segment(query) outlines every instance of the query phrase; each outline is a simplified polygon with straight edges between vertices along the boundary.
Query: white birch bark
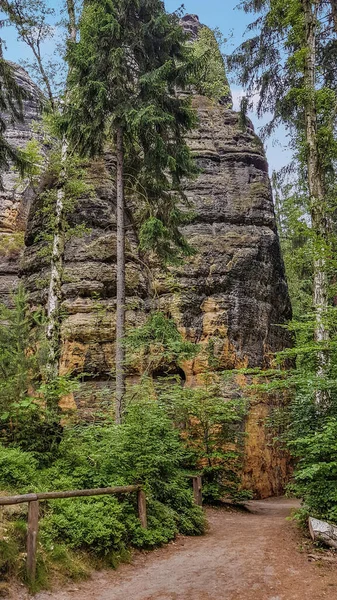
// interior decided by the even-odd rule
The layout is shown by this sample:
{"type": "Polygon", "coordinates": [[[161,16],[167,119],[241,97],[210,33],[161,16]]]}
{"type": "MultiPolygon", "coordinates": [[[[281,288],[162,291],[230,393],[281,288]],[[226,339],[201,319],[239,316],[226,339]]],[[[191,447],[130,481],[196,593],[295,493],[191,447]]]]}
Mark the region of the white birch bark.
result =
{"type": "Polygon", "coordinates": [[[337,527],[329,523],[310,517],[309,520],[309,528],[312,539],[316,542],[318,541],[336,549],[337,549],[337,527]]]}
{"type": "Polygon", "coordinates": [[[124,153],[123,132],[122,128],[117,128],[117,143],[116,147],[117,159],[117,248],[117,294],[116,317],[116,407],[115,411],[116,415],[116,423],[120,424],[122,421],[123,401],[125,392],[125,351],[124,347],[125,327],[125,260],[125,209],[124,186],[124,153]]]}
{"type": "MultiPolygon", "coordinates": [[[[59,350],[60,337],[59,314],[61,295],[64,246],[64,226],[63,222],[64,216],[64,191],[62,187],[57,190],[57,196],[55,208],[55,216],[54,233],[53,237],[49,286],[47,304],[47,327],[46,334],[48,346],[48,354],[47,373],[48,379],[52,379],[58,376],[59,350]]],[[[61,161],[64,166],[66,160],[68,147],[65,139],[62,144],[62,157],[61,161]]],[[[61,176],[65,173],[61,173],[61,176]]]]}
{"type": "MultiPolygon", "coordinates": [[[[317,134],[317,118],[315,97],[316,85],[316,55],[317,15],[319,0],[302,0],[305,18],[305,26],[307,49],[305,72],[305,83],[308,99],[305,111],[306,127],[306,140],[308,148],[308,157],[307,161],[308,173],[308,183],[310,199],[310,209],[312,225],[315,236],[319,242],[314,261],[313,304],[316,313],[315,340],[321,344],[329,340],[329,332],[324,319],[328,305],[328,281],[324,256],[324,250],[318,248],[325,243],[327,232],[327,218],[325,206],[325,188],[320,161],[317,134]]],[[[327,367],[327,357],[323,350],[318,355],[318,364],[317,373],[318,377],[323,378],[327,367]]],[[[322,405],[326,399],[324,391],[316,390],[316,405],[322,405]]]]}
{"type": "MultiPolygon", "coordinates": [[[[48,380],[57,377],[59,370],[60,321],[60,310],[62,281],[64,247],[65,242],[64,219],[65,198],[64,194],[64,190],[62,186],[57,190],[57,196],[55,208],[55,218],[51,260],[50,277],[47,304],[47,329],[46,334],[48,345],[48,353],[47,372],[48,380]]],[[[77,34],[75,6],[74,0],[67,0],[67,6],[69,21],[68,29],[69,31],[69,40],[75,42],[77,34]]],[[[62,142],[61,155],[61,171],[60,175],[61,183],[65,178],[65,172],[68,150],[68,144],[65,137],[62,142]]]]}

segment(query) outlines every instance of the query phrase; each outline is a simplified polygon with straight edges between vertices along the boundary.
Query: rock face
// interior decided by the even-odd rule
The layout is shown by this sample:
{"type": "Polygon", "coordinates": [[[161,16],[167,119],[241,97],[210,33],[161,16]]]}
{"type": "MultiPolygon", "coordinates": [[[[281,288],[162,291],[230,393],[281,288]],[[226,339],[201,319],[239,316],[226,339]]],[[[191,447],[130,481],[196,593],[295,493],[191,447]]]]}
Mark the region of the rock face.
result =
{"type": "MultiPolygon", "coordinates": [[[[26,226],[28,214],[33,196],[32,190],[24,184],[19,183],[17,174],[12,170],[3,175],[4,190],[0,190],[0,302],[11,304],[11,293],[15,290],[18,280],[18,271],[20,259],[24,246],[24,233],[26,226]]],[[[8,119],[6,134],[6,138],[13,146],[23,148],[33,136],[33,122],[40,119],[41,93],[24,70],[13,64],[17,81],[30,95],[29,99],[24,101],[24,122],[13,123],[8,119]]]]}
{"type": "MultiPolygon", "coordinates": [[[[262,146],[251,125],[243,131],[240,127],[238,114],[221,106],[214,106],[210,100],[200,96],[193,99],[200,119],[200,128],[194,132],[189,141],[202,172],[197,181],[189,186],[187,193],[193,204],[196,215],[192,223],[185,228],[185,235],[198,251],[196,257],[188,261],[176,274],[182,291],[180,302],[180,325],[189,337],[205,344],[211,337],[221,340],[223,351],[218,346],[217,355],[223,369],[230,369],[236,366],[268,366],[268,354],[284,347],[284,332],[279,325],[289,319],[291,312],[276,226],[267,164],[262,146]]],[[[196,361],[193,368],[195,373],[202,372],[203,366],[196,361]]]]}
{"type": "MultiPolygon", "coordinates": [[[[286,347],[288,340],[281,326],[291,317],[291,310],[277,232],[267,164],[263,147],[251,124],[241,128],[239,115],[232,110],[230,102],[216,103],[202,96],[194,95],[193,102],[199,116],[199,127],[189,137],[189,143],[201,169],[200,177],[185,189],[194,209],[194,219],[184,229],[185,235],[197,251],[196,255],[169,273],[152,273],[138,252],[136,231],[131,210],[128,214],[127,275],[127,325],[132,328],[143,322],[154,303],[152,295],[155,291],[155,305],[174,318],[180,331],[189,339],[199,343],[204,350],[196,359],[182,366],[179,371],[188,385],[202,385],[204,372],[209,371],[209,355],[212,354],[215,380],[223,370],[241,367],[269,367],[271,353],[286,347]]],[[[96,193],[80,201],[72,217],[74,224],[83,224],[90,230],[82,236],[73,238],[66,246],[64,268],[63,299],[64,318],[62,328],[61,372],[86,373],[83,385],[65,404],[81,409],[84,415],[111,397],[113,385],[116,291],[116,228],[114,187],[111,175],[114,163],[110,156],[104,161],[97,161],[90,164],[88,176],[96,193]]],[[[287,460],[270,442],[265,424],[274,400],[266,398],[253,403],[245,425],[247,433],[244,485],[262,498],[282,492],[288,473],[287,460]]],[[[49,261],[41,256],[35,238],[41,227],[35,202],[30,214],[26,236],[26,249],[22,274],[34,302],[45,303],[49,261]]],[[[224,398],[242,393],[243,377],[234,388],[224,390],[224,398]]],[[[184,19],[192,34],[200,24],[195,16],[184,19]]],[[[29,128],[29,121],[34,113],[32,106],[25,127],[29,128]]],[[[6,289],[15,282],[16,270],[12,280],[6,283],[6,289]]],[[[11,207],[25,205],[24,198],[21,204],[13,201],[11,207]]]]}

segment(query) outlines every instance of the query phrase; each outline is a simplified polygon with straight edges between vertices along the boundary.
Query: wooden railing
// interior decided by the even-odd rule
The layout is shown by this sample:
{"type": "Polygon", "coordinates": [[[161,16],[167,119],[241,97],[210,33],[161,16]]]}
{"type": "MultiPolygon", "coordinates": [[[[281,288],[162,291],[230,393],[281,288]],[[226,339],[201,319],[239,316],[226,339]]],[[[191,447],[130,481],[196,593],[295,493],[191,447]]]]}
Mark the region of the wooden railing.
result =
{"type": "Polygon", "coordinates": [[[36,559],[37,543],[39,520],[39,502],[45,500],[71,498],[108,495],[116,495],[137,492],[138,504],[138,512],[140,521],[143,528],[147,528],[147,518],[146,497],[142,487],[138,485],[127,486],[93,489],[55,492],[36,493],[14,496],[0,497],[0,506],[13,505],[28,503],[28,519],[27,542],[27,562],[26,564],[28,581],[33,584],[36,577],[36,559]]]}
{"type": "Polygon", "coordinates": [[[201,507],[202,507],[203,503],[202,496],[202,476],[197,476],[191,475],[190,478],[192,479],[193,485],[193,493],[195,504],[201,507]]]}
{"type": "MultiPolygon", "coordinates": [[[[36,577],[36,562],[37,542],[39,523],[39,502],[45,500],[86,497],[108,495],[115,495],[133,493],[137,493],[139,519],[143,528],[147,529],[147,510],[145,493],[140,485],[135,485],[131,486],[125,486],[106,488],[66,491],[38,493],[34,493],[23,495],[0,497],[0,506],[16,505],[28,502],[27,554],[27,561],[26,565],[28,581],[33,584],[36,577]]],[[[194,501],[198,506],[202,506],[202,480],[201,476],[190,476],[193,483],[193,489],[194,501]]]]}

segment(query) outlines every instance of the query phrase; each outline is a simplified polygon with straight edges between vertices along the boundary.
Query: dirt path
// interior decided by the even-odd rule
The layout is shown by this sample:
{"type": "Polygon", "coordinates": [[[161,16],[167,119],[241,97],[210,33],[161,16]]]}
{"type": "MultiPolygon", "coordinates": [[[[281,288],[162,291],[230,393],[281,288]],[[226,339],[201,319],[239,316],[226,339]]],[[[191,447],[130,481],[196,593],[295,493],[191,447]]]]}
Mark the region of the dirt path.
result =
{"type": "Polygon", "coordinates": [[[214,509],[207,509],[210,529],[206,536],[198,538],[180,538],[175,544],[148,554],[138,554],[132,565],[123,565],[115,572],[98,573],[88,582],[68,588],[63,592],[39,594],[35,600],[323,600],[337,600],[337,566],[309,562],[307,554],[299,550],[300,538],[293,525],[285,520],[293,505],[288,499],[249,503],[252,513],[231,512],[214,509]]]}

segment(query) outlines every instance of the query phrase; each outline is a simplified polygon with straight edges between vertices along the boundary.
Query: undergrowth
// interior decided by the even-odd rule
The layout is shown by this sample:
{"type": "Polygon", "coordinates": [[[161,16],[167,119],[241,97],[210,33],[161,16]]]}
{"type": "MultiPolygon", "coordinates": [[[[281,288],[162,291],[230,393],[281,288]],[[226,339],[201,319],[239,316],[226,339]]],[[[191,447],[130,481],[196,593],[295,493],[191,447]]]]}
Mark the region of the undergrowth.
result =
{"type": "MultiPolygon", "coordinates": [[[[51,575],[56,574],[72,579],[86,577],[92,564],[103,562],[113,567],[129,558],[131,548],[149,549],[168,542],[178,534],[199,535],[205,531],[205,519],[202,510],[194,504],[190,481],[185,476],[183,468],[184,453],[179,434],[163,408],[157,402],[137,402],[129,406],[122,427],[109,422],[98,425],[81,425],[67,428],[53,460],[46,467],[38,453],[31,453],[15,448],[0,447],[0,489],[7,493],[28,493],[34,491],[60,490],[142,484],[147,494],[148,529],[143,529],[138,518],[136,494],[126,495],[56,500],[40,503],[40,524],[37,587],[47,587],[51,575]]],[[[0,550],[0,572],[3,577],[25,577],[23,572],[26,530],[26,509],[20,508],[20,514],[10,512],[1,508],[0,550]]]]}

